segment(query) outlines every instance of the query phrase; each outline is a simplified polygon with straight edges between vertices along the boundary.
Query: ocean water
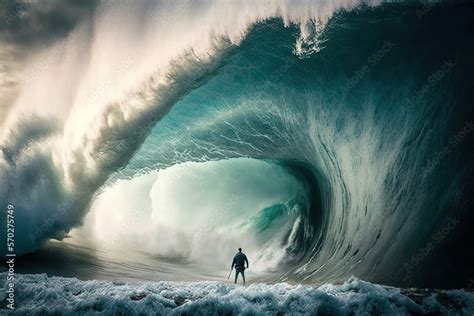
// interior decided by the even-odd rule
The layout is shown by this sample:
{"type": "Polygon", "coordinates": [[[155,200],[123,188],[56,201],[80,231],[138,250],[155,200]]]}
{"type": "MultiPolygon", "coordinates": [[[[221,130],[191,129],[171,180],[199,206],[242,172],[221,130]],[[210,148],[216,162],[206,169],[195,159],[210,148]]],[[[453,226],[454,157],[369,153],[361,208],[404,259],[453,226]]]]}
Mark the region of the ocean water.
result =
{"type": "Polygon", "coordinates": [[[303,315],[443,315],[471,315],[474,311],[474,294],[459,290],[428,292],[413,289],[405,290],[377,285],[352,278],[340,285],[327,284],[320,286],[291,285],[286,283],[279,283],[271,285],[263,284],[253,284],[247,287],[208,281],[188,283],[184,282],[153,282],[131,283],[99,281],[80,281],[74,278],[48,277],[44,274],[27,275],[18,276],[18,306],[14,315],[48,314],[83,315],[112,314],[141,315],[151,314],[168,315],[208,314],[213,315],[249,314],[253,315],[280,314],[303,315]]]}
{"type": "MultiPolygon", "coordinates": [[[[62,241],[50,241],[40,250],[20,258],[15,265],[15,272],[21,274],[45,274],[49,276],[57,276],[71,278],[76,278],[83,281],[94,280],[135,283],[148,281],[153,282],[165,281],[180,282],[211,281],[233,283],[233,276],[228,280],[231,257],[226,265],[221,267],[211,266],[206,266],[185,258],[171,258],[131,249],[98,247],[87,240],[76,237],[72,237],[62,241]]],[[[247,284],[266,282],[272,283],[277,274],[270,271],[254,271],[246,270],[247,284]]]]}
{"type": "MultiPolygon", "coordinates": [[[[415,288],[467,289],[474,283],[473,210],[473,96],[474,44],[472,40],[474,8],[470,2],[405,3],[303,1],[292,4],[281,2],[145,2],[99,6],[91,24],[82,24],[62,41],[54,44],[27,67],[33,72],[40,65],[42,70],[20,93],[12,111],[1,130],[0,199],[15,206],[16,251],[18,255],[19,300],[25,314],[46,309],[52,296],[72,302],[53,307],[66,313],[142,310],[183,313],[198,307],[222,313],[310,312],[406,314],[435,312],[472,313],[472,296],[463,292],[442,292],[449,297],[461,293],[456,303],[436,297],[438,291],[415,288]],[[225,283],[232,256],[240,246],[250,259],[248,291],[225,283]],[[167,288],[180,293],[179,304],[162,293],[167,288]],[[131,294],[147,290],[145,298],[130,299],[131,294]],[[73,295],[65,290],[69,285],[83,294],[73,295]],[[44,296],[31,296],[34,290],[44,291],[44,296]],[[400,288],[414,288],[407,297],[400,288]]],[[[1,236],[6,236],[5,225],[0,225],[1,236]]],[[[6,242],[0,243],[4,255],[6,242]]]]}
{"type": "MultiPolygon", "coordinates": [[[[52,241],[33,254],[24,256],[15,264],[15,311],[6,308],[6,282],[0,283],[0,315],[147,315],[181,315],[198,314],[221,315],[242,314],[263,315],[272,314],[311,315],[467,315],[474,313],[474,293],[472,288],[456,290],[401,288],[375,284],[352,277],[338,284],[325,283],[312,281],[305,284],[292,282],[274,282],[279,274],[246,269],[246,287],[239,278],[237,286],[233,284],[234,273],[227,279],[229,270],[206,267],[185,259],[180,260],[160,257],[131,249],[97,248],[88,241],[78,237],[72,237],[62,241],[52,241]]],[[[6,280],[7,272],[1,272],[0,278],[6,280]]]]}

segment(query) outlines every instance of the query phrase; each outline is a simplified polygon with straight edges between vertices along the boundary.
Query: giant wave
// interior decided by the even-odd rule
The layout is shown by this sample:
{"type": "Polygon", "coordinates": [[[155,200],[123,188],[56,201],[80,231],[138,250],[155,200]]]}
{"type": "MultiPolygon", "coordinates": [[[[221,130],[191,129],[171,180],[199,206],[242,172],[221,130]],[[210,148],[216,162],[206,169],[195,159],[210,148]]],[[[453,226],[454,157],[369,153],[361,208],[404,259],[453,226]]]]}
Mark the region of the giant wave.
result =
{"type": "MultiPolygon", "coordinates": [[[[22,91],[2,133],[1,180],[0,197],[17,207],[18,252],[25,253],[38,249],[49,238],[63,238],[72,227],[80,226],[89,208],[93,218],[129,217],[133,209],[122,196],[131,190],[143,198],[145,221],[159,226],[137,225],[122,237],[127,240],[145,241],[153,230],[158,244],[143,242],[132,244],[144,251],[201,260],[188,245],[212,244],[208,251],[216,253],[223,243],[211,244],[212,238],[221,241],[222,230],[248,233],[252,251],[262,247],[269,252],[261,256],[261,266],[280,272],[276,280],[342,282],[352,275],[373,281],[399,285],[466,286],[472,271],[473,254],[462,250],[463,240],[470,240],[472,176],[471,117],[469,75],[473,69],[471,41],[465,35],[472,24],[472,6],[459,4],[431,5],[429,14],[418,17],[422,4],[386,4],[374,7],[353,2],[324,3],[302,2],[291,6],[280,2],[242,3],[232,9],[221,3],[195,4],[162,2],[145,6],[126,4],[100,7],[92,24],[81,25],[63,42],[56,45],[32,62],[32,70],[54,51],[56,58],[22,91]],[[241,188],[258,179],[258,171],[270,177],[260,182],[263,187],[278,182],[271,194],[257,190],[234,192],[262,204],[226,204],[226,198],[232,201],[231,190],[216,190],[220,198],[208,195],[209,207],[201,207],[191,233],[179,225],[195,212],[186,204],[165,216],[176,221],[163,223],[158,216],[165,208],[166,191],[182,190],[181,195],[189,197],[196,188],[181,186],[194,177],[211,180],[200,187],[212,192],[215,186],[241,188]],[[206,220],[215,208],[225,209],[222,222],[206,220]],[[437,236],[435,248],[419,259],[420,249],[433,242],[433,236],[437,236]],[[160,243],[162,231],[177,238],[174,245],[160,243]],[[241,221],[229,220],[239,208],[246,208],[241,221]],[[450,219],[456,223],[454,229],[446,229],[450,219]],[[245,178],[230,185],[237,174],[245,178]],[[123,203],[100,207],[118,199],[123,203]],[[262,242],[275,235],[274,244],[262,242]],[[434,159],[448,148],[449,155],[434,159]],[[450,268],[450,274],[438,275],[445,268],[450,268]]],[[[99,220],[90,225],[86,217],[84,229],[93,229],[101,242],[107,242],[109,229],[99,220]]]]}

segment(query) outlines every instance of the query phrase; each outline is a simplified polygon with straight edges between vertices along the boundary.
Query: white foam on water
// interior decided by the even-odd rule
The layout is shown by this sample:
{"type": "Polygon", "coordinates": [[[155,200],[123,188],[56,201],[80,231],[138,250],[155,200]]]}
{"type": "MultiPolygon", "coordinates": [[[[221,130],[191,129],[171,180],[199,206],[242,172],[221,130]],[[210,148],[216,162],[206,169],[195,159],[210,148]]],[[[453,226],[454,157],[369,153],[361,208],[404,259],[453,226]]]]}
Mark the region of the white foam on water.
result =
{"type": "MultiPolygon", "coordinates": [[[[313,315],[317,314],[338,315],[405,315],[434,313],[458,315],[472,315],[474,311],[474,293],[461,290],[438,291],[427,294],[416,304],[407,292],[401,293],[400,289],[378,285],[352,278],[340,285],[326,284],[319,286],[293,285],[281,283],[271,285],[263,284],[253,284],[246,287],[216,282],[197,282],[117,283],[101,281],[83,281],[73,278],[49,277],[43,274],[16,276],[15,315],[49,314],[80,315],[113,314],[139,315],[146,314],[170,315],[198,314],[205,310],[207,314],[237,314],[256,315],[270,314],[313,315]]],[[[2,283],[0,290],[0,300],[4,301],[6,283],[2,283]]],[[[6,307],[2,305],[0,313],[7,312],[6,307]]],[[[2,273],[0,278],[5,279],[7,273],[2,273]]]]}

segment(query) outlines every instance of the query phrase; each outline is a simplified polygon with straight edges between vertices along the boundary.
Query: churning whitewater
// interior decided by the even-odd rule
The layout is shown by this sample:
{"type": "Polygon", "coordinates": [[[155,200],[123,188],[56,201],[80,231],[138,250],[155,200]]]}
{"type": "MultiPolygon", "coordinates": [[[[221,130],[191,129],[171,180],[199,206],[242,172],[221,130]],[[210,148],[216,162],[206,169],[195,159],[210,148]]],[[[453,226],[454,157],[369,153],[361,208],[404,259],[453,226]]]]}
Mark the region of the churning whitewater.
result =
{"type": "Polygon", "coordinates": [[[74,278],[48,277],[43,274],[21,276],[21,307],[14,312],[20,315],[43,314],[89,315],[102,314],[115,314],[140,315],[147,314],[170,315],[185,315],[206,312],[210,314],[250,314],[254,315],[277,314],[307,315],[312,314],[347,315],[371,315],[375,314],[390,315],[409,315],[461,313],[470,314],[474,313],[474,296],[462,290],[440,291],[429,293],[413,290],[404,290],[376,285],[353,278],[338,286],[328,284],[317,287],[313,286],[290,285],[285,283],[271,285],[257,284],[245,287],[212,282],[164,282],[133,284],[96,281],[80,281],[74,278]],[[41,294],[41,301],[35,298],[41,294]]]}
{"type": "MultiPolygon", "coordinates": [[[[105,293],[113,292],[124,305],[116,311],[156,309],[163,313],[204,307],[224,313],[305,312],[315,299],[321,302],[313,311],[373,313],[373,302],[389,298],[391,303],[380,307],[381,313],[445,313],[449,308],[473,313],[473,297],[467,292],[443,293],[455,302],[446,307],[442,298],[427,295],[421,303],[395,289],[378,286],[365,281],[408,287],[467,288],[472,286],[474,260],[472,223],[474,159],[471,134],[474,130],[472,79],[474,44],[467,34],[472,33],[474,8],[467,3],[388,3],[341,1],[188,2],[172,1],[100,3],[91,21],[80,22],[70,34],[31,57],[15,102],[0,130],[0,200],[15,205],[16,254],[35,253],[50,240],[71,236],[112,249],[131,249],[155,256],[217,269],[228,264],[237,237],[244,244],[256,270],[266,282],[310,283],[314,286],[253,285],[250,294],[237,287],[215,283],[193,283],[191,287],[170,283],[132,285],[21,274],[24,311],[28,315],[37,277],[47,284],[39,290],[48,298],[35,312],[50,310],[46,302],[58,293],[68,313],[114,310],[105,293]],[[78,304],[77,297],[99,294],[99,301],[87,296],[78,304]],[[345,284],[315,286],[329,282],[345,284]]],[[[2,217],[1,234],[6,235],[2,217]]]]}

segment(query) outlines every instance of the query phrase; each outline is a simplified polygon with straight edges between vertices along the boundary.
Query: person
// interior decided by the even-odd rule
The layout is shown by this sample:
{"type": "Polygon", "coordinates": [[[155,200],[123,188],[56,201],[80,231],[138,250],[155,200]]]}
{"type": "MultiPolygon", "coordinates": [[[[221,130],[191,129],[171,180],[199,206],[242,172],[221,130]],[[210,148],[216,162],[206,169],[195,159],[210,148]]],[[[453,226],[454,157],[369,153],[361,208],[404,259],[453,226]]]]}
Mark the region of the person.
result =
{"type": "Polygon", "coordinates": [[[248,270],[249,265],[248,260],[245,254],[243,253],[241,248],[238,248],[238,253],[234,256],[231,267],[231,271],[232,269],[233,271],[234,265],[236,270],[234,284],[237,283],[238,274],[241,273],[243,279],[243,283],[245,286],[245,277],[244,272],[245,268],[244,263],[246,263],[248,270]]]}

